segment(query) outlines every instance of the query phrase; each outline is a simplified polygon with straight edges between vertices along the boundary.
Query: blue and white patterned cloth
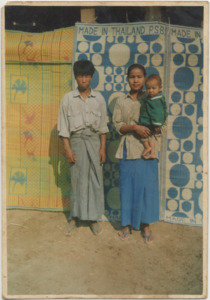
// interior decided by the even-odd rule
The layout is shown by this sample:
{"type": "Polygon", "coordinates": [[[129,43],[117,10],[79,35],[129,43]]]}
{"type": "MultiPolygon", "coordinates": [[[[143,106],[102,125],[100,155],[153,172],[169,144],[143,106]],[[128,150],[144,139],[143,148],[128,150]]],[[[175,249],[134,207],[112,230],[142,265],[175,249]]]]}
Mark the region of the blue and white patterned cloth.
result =
{"type": "MultiPolygon", "coordinates": [[[[145,66],[147,75],[154,73],[160,75],[163,81],[163,92],[165,96],[169,112],[167,121],[168,125],[166,136],[162,140],[162,144],[160,156],[160,219],[175,223],[201,226],[203,215],[202,209],[203,197],[203,159],[202,155],[203,143],[203,110],[202,106],[203,94],[203,76],[202,72],[203,64],[203,29],[171,25],[157,22],[142,22],[138,23],[114,24],[92,24],[76,23],[73,62],[83,59],[91,60],[95,66],[96,70],[91,85],[96,90],[100,91],[106,100],[110,121],[112,115],[115,102],[118,97],[129,91],[129,87],[126,74],[127,68],[133,63],[139,63],[145,66]]],[[[119,162],[115,157],[119,137],[114,130],[111,121],[109,127],[110,131],[107,142],[107,161],[104,167],[104,176],[106,217],[111,220],[120,220],[119,171],[119,162]]],[[[77,86],[73,80],[73,89],[77,86]]]]}

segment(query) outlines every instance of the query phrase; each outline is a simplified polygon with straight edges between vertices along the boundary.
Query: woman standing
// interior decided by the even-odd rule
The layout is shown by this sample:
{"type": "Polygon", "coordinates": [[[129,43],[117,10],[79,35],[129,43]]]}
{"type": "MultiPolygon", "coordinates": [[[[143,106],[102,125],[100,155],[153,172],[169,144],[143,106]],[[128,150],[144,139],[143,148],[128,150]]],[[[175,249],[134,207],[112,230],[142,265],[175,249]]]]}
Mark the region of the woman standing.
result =
{"type": "Polygon", "coordinates": [[[130,236],[132,227],[137,230],[140,229],[146,243],[151,243],[153,239],[152,232],[148,224],[159,221],[159,199],[158,176],[158,145],[156,145],[156,159],[143,160],[142,155],[144,148],[140,138],[145,138],[150,135],[150,131],[146,126],[137,125],[139,118],[141,104],[147,96],[143,89],[146,78],[146,72],[144,66],[137,64],[133,64],[128,69],[127,75],[130,88],[130,92],[126,95],[117,99],[113,114],[113,121],[115,129],[121,135],[121,140],[115,157],[120,159],[120,187],[121,209],[121,223],[123,227],[122,231],[119,232],[119,237],[123,240],[127,239],[130,236]]]}

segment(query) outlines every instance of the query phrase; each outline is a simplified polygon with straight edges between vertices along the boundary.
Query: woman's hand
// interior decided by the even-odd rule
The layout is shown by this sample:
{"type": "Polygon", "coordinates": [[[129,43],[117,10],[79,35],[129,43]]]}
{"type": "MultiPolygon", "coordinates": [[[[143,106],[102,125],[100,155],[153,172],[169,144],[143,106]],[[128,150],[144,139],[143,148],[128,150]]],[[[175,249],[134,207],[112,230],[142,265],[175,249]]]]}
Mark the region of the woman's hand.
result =
{"type": "Polygon", "coordinates": [[[155,127],[154,130],[155,130],[155,134],[161,134],[161,129],[157,127],[155,127]]]}
{"type": "Polygon", "coordinates": [[[137,137],[142,138],[146,138],[151,135],[150,130],[150,129],[142,125],[134,125],[133,131],[134,129],[134,135],[137,137]]]}

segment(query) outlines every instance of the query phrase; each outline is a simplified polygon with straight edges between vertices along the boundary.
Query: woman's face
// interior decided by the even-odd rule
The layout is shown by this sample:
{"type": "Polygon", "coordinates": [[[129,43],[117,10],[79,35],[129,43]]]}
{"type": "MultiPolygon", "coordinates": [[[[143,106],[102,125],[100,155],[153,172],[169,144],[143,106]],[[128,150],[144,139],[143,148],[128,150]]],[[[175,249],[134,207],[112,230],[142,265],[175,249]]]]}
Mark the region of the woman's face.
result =
{"type": "Polygon", "coordinates": [[[146,78],[146,76],[144,76],[144,73],[142,69],[138,68],[133,68],[135,69],[132,69],[128,77],[128,81],[131,89],[131,91],[136,92],[143,88],[146,78]]]}

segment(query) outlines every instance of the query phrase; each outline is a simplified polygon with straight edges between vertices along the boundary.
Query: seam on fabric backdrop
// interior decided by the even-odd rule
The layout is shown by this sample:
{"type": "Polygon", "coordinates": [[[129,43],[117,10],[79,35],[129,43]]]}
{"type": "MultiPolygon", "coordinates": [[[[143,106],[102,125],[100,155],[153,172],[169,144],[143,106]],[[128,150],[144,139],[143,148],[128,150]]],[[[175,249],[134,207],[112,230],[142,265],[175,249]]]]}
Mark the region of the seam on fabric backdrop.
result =
{"type": "MultiPolygon", "coordinates": [[[[166,167],[167,145],[167,129],[164,135],[165,138],[161,140],[160,162],[160,174],[165,176],[160,176],[160,187],[162,187],[162,189],[160,189],[160,218],[161,220],[165,220],[166,198],[166,167]]],[[[166,40],[165,47],[166,47],[165,52],[164,65],[168,67],[164,67],[164,90],[165,98],[167,103],[167,107],[169,108],[170,82],[170,78],[171,56],[171,45],[170,28],[170,24],[165,24],[165,28],[168,30],[165,30],[165,42],[166,40]]]]}
{"type": "MultiPolygon", "coordinates": [[[[41,137],[40,144],[40,182],[39,186],[40,190],[39,195],[39,205],[41,201],[41,195],[42,197],[41,192],[42,176],[42,171],[41,173],[42,167],[42,162],[41,149],[42,143],[42,139],[41,137]]],[[[41,105],[42,103],[41,108],[41,136],[42,134],[42,125],[43,121],[42,123],[43,117],[43,64],[42,66],[42,96],[41,105]]]]}
{"type": "MultiPolygon", "coordinates": [[[[73,48],[72,63],[72,67],[74,63],[76,58],[75,55],[76,57],[76,51],[77,47],[76,44],[77,40],[78,26],[76,26],[77,24],[76,22],[75,27],[74,39],[73,48]]],[[[75,80],[74,76],[73,67],[72,68],[72,89],[73,91],[76,87],[75,86],[75,80]]]]}
{"type": "Polygon", "coordinates": [[[43,38],[42,41],[40,54],[41,58],[41,63],[42,61],[42,50],[45,36],[45,34],[43,34],[43,38]]]}

